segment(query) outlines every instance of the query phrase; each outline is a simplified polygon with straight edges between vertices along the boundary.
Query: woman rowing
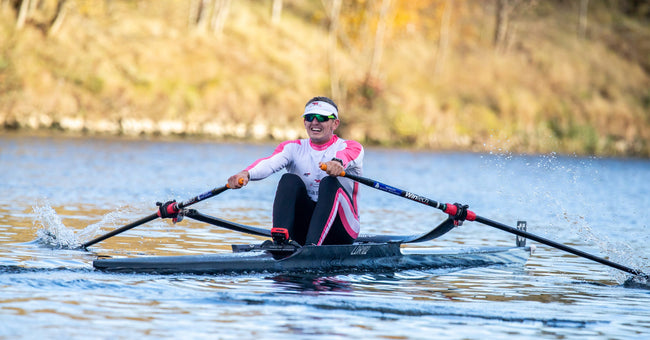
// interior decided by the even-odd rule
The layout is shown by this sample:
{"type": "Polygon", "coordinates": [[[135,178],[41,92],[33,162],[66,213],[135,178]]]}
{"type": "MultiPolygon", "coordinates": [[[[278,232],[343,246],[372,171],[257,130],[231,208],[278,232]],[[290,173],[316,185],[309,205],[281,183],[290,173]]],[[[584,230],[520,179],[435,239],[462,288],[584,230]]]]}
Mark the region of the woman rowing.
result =
{"type": "Polygon", "coordinates": [[[358,237],[360,229],[359,216],[357,203],[358,183],[344,177],[335,177],[343,171],[355,175],[362,175],[363,147],[359,142],[339,138],[334,132],[340,123],[338,107],[329,97],[315,97],[307,102],[303,113],[304,125],[309,138],[282,142],[269,157],[259,159],[243,170],[228,179],[228,187],[237,189],[248,184],[249,180],[261,180],[286,167],[287,173],[280,178],[273,205],[273,228],[286,228],[290,238],[302,245],[351,244],[358,237]],[[326,165],[326,171],[320,170],[321,163],[326,165]]]}

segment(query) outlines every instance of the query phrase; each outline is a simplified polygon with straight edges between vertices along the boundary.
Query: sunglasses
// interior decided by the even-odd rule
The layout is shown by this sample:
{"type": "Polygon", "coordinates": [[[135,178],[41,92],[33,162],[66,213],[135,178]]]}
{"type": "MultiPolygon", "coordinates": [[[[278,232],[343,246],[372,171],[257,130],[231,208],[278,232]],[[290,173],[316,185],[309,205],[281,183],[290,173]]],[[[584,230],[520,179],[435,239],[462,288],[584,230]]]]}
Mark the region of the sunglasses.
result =
{"type": "Polygon", "coordinates": [[[304,119],[309,122],[311,122],[315,119],[319,122],[325,122],[329,120],[330,119],[335,119],[337,118],[333,115],[327,116],[316,114],[308,114],[304,116],[304,119]]]}

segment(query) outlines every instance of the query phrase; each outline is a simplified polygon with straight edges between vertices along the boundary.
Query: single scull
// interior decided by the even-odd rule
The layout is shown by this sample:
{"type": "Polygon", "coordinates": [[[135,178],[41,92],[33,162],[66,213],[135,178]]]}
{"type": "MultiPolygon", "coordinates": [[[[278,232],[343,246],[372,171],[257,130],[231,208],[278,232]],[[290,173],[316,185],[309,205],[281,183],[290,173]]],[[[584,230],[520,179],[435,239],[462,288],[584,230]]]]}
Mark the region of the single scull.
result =
{"type": "Polygon", "coordinates": [[[201,274],[232,274],[270,272],[379,272],[417,269],[460,268],[493,266],[500,265],[524,265],[530,253],[530,247],[502,247],[436,251],[411,250],[403,253],[399,243],[361,243],[350,245],[305,246],[297,249],[287,257],[279,258],[273,249],[245,245],[235,246],[232,254],[187,255],[175,256],[157,256],[147,257],[98,259],[93,262],[94,267],[102,271],[117,272],[164,274],[178,274],[182,273],[201,274]],[[248,252],[239,247],[251,247],[248,252]]]}
{"type": "MultiPolygon", "coordinates": [[[[524,265],[532,250],[519,239],[516,247],[486,247],[478,248],[434,250],[420,248],[414,249],[401,249],[403,243],[423,242],[440,236],[453,228],[453,220],[447,219],[429,232],[420,235],[398,236],[383,235],[361,236],[353,245],[298,246],[282,238],[266,241],[260,245],[232,245],[233,253],[225,254],[187,255],[177,256],[154,256],[131,258],[106,258],[98,259],[93,262],[94,267],[102,271],[115,272],[169,274],[189,273],[194,274],[231,274],[269,272],[381,272],[414,269],[461,268],[503,265],[524,265]]],[[[247,226],[205,215],[193,210],[185,210],[184,216],[230,229],[262,236],[272,236],[269,230],[247,226]]]]}

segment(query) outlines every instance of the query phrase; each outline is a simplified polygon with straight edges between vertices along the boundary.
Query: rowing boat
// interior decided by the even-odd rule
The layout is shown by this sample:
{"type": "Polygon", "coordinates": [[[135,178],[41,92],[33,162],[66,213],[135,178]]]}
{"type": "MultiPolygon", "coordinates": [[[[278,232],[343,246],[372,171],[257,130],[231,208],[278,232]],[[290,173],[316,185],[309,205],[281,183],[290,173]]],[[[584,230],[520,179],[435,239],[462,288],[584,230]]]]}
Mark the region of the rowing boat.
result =
{"type": "Polygon", "coordinates": [[[168,274],[186,273],[197,274],[229,274],[261,272],[343,272],[396,271],[412,269],[463,268],[502,265],[523,265],[529,256],[532,248],[525,246],[525,240],[518,240],[515,247],[484,247],[478,248],[433,250],[424,248],[402,248],[403,244],[427,241],[439,237],[455,227],[453,219],[447,219],[428,232],[416,235],[361,235],[353,245],[342,245],[300,246],[286,239],[288,235],[273,234],[271,230],[239,224],[200,213],[192,208],[183,212],[184,216],[236,231],[273,238],[258,245],[232,245],[232,253],[172,256],[154,256],[131,258],[103,258],[95,260],[93,264],[96,269],[109,272],[122,272],[168,274]]]}
{"type": "Polygon", "coordinates": [[[94,261],[93,266],[101,271],[162,274],[178,274],[182,273],[201,274],[232,274],[269,272],[375,272],[396,271],[416,269],[463,268],[502,265],[524,265],[530,253],[530,247],[485,247],[454,250],[401,249],[400,243],[359,243],[350,245],[305,246],[297,248],[293,251],[274,249],[260,245],[233,245],[233,253],[218,254],[169,256],[153,256],[147,257],[98,259],[94,261]]]}
{"type": "MultiPolygon", "coordinates": [[[[273,241],[267,241],[261,245],[233,245],[233,254],[221,254],[163,257],[127,258],[104,258],[93,261],[94,267],[100,270],[118,272],[138,272],[167,274],[182,273],[210,274],[251,272],[364,271],[449,268],[518,264],[524,264],[533,248],[525,246],[526,238],[611,267],[632,274],[630,280],[643,279],[646,286],[650,276],[639,269],[631,268],[542,237],[526,232],[526,221],[517,221],[517,228],[482,217],[467,209],[468,205],[442,203],[363,177],[343,173],[339,174],[365,185],[441,210],[450,216],[431,231],[416,235],[372,235],[360,236],[353,245],[313,246],[292,245],[285,228],[285,240],[278,240],[271,230],[243,225],[202,214],[186,207],[225,191],[229,186],[219,187],[173,206],[176,212],[173,221],[177,222],[186,217],[236,231],[259,236],[272,237],[273,241]],[[475,248],[458,251],[445,250],[414,253],[401,249],[402,244],[422,242],[438,238],[466,220],[477,222],[516,235],[516,247],[475,248]]],[[[143,218],[82,244],[83,249],[162,216],[159,212],[143,218]]]]}

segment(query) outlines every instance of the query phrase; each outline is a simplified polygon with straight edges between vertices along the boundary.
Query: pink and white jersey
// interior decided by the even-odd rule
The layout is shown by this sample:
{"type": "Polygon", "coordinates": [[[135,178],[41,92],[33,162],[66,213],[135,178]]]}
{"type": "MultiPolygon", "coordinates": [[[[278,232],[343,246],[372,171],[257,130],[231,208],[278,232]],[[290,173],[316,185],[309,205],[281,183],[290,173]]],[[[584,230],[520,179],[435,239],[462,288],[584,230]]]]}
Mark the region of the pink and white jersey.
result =
{"type": "MultiPolygon", "coordinates": [[[[328,174],[319,168],[319,163],[329,161],[333,158],[341,159],[346,172],[355,175],[361,176],[364,151],[360,143],[354,141],[342,139],[335,135],[328,143],[321,145],[312,144],[310,139],[291,140],[282,143],[276,148],[271,156],[257,160],[245,169],[249,172],[251,181],[263,179],[284,168],[290,173],[298,175],[303,181],[312,200],[316,201],[318,197],[319,183],[328,174]]],[[[357,206],[358,183],[343,177],[339,177],[339,181],[353,200],[353,205],[357,206]]]]}

